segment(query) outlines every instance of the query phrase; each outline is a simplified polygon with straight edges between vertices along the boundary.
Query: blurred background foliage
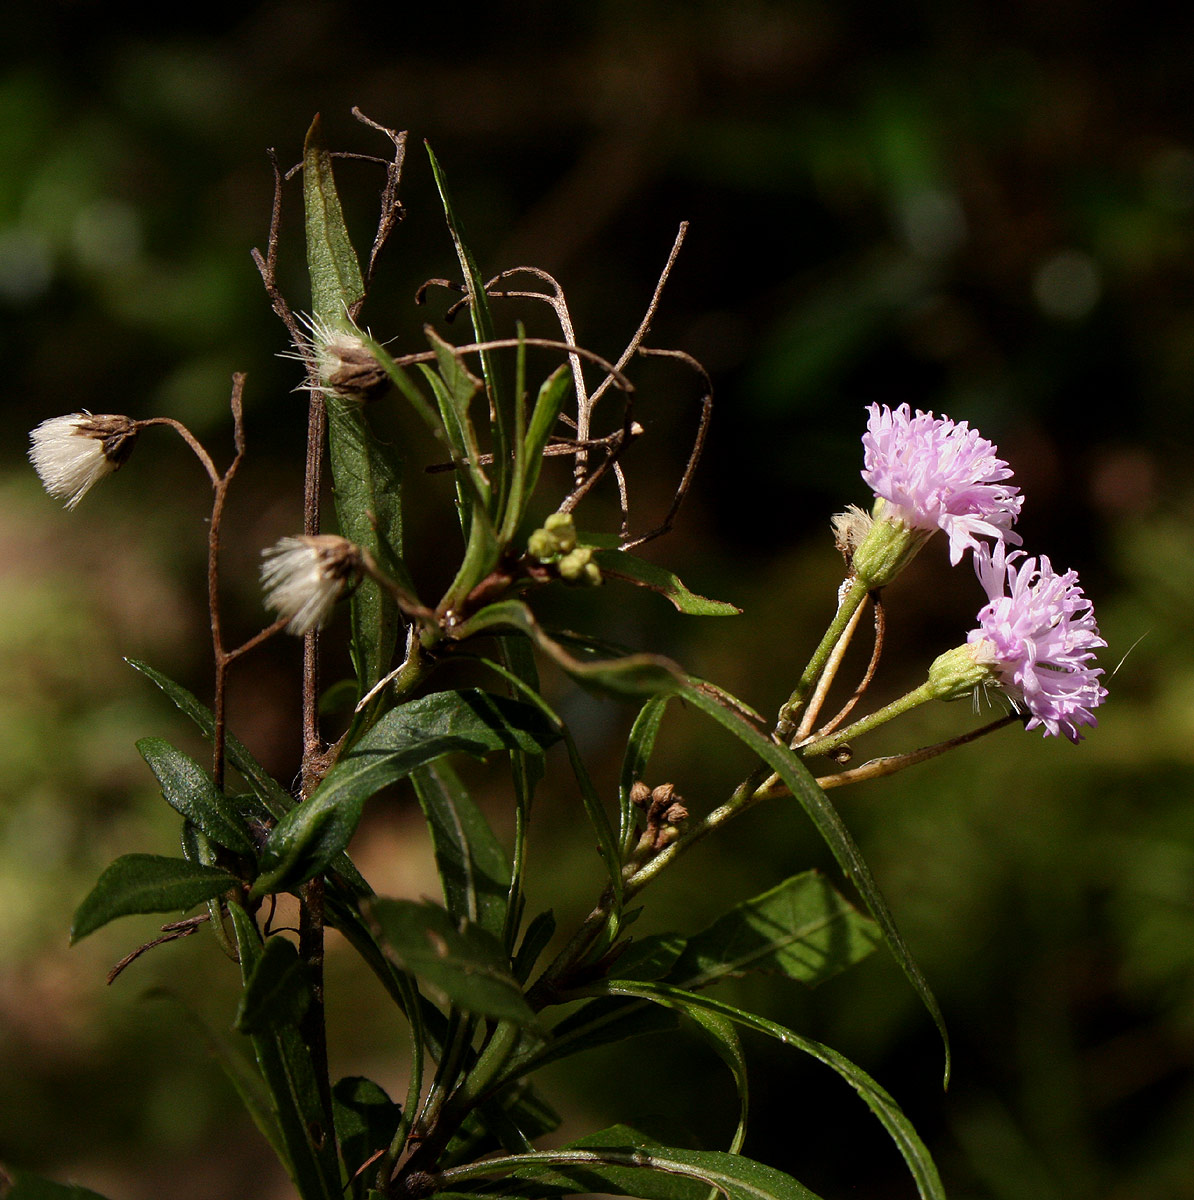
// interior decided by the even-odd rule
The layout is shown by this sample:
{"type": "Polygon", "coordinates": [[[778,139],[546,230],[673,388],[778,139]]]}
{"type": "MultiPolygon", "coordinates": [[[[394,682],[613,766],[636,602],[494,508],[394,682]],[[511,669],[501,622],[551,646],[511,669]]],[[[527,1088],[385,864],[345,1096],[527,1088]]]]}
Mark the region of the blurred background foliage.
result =
{"type": "MultiPolygon", "coordinates": [[[[943,1096],[935,1031],[894,967],[880,957],[811,994],[753,980],[742,994],[855,1059],[893,1091],[927,1137],[958,1200],[1164,1200],[1194,1196],[1194,500],[1189,472],[1194,360],[1192,13],[1119,0],[885,5],[817,0],[597,0],[581,6],[499,0],[476,14],[292,0],[243,5],[226,20],[163,6],[122,21],[98,3],[15,1],[6,11],[0,118],[0,353],[7,369],[0,485],[0,1160],[85,1183],[120,1200],[287,1194],[189,1018],[147,990],[171,988],[224,1037],[235,980],[207,937],[157,950],[106,991],[103,972],[155,928],[129,920],[66,950],[70,912],[104,863],[121,851],[173,852],[175,828],[132,744],[152,733],[202,753],[184,724],[120,659],[141,656],[207,695],[207,643],[201,581],[205,483],[182,448],[154,430],[124,472],[68,516],[42,495],[23,457],[29,427],[78,408],[182,418],[226,461],[229,373],[246,369],[250,456],[232,498],[226,561],[229,620],[247,635],[262,621],[255,580],[258,548],[298,527],[302,399],[247,249],[265,244],[272,184],[266,147],[290,164],[317,109],[333,145],[385,154],[349,107],[413,132],[403,193],[409,214],[388,249],[365,321],[402,351],[420,347],[422,321],[443,318],[445,292],[414,308],[417,284],[455,271],[419,139],[434,142],[483,270],[535,263],[563,280],[583,343],[613,358],[635,327],[681,219],[693,222],[650,340],[695,354],[714,375],[718,403],[704,468],[675,533],[651,550],[696,589],[744,606],[736,620],[682,619],[654,596],[567,595],[558,618],[674,657],[773,712],[829,615],[838,572],[826,517],[866,495],[858,476],[865,403],[906,403],[968,420],[996,441],[1026,490],[1025,547],[1079,569],[1118,668],[1100,728],[1079,748],[1011,730],[895,778],[836,794],[946,1012],[957,1047],[954,1086],[943,1096]]],[[[815,1066],[754,1045],[755,1122],[746,1152],[786,1168],[827,1197],[912,1197],[912,1182],[856,1097],[815,1066]]],[[[721,1065],[676,1039],[589,1061],[584,1076],[557,1076],[555,1092],[573,1132],[639,1114],[685,1125],[712,1147],[729,1136],[733,1098],[721,1065]]],[[[780,806],[752,815],[658,886],[651,923],[685,929],[824,856],[798,814],[780,806]]],[[[889,647],[875,699],[893,696],[970,627],[978,588],[935,547],[889,591],[889,647]]],[[[233,727],[285,781],[296,771],[296,646],[271,644],[234,689],[233,727]]],[[[664,507],[696,413],[692,379],[656,370],[639,376],[645,437],[627,464],[647,511],[664,507]]],[[[574,918],[592,899],[597,866],[574,799],[563,787],[544,796],[534,900],[574,918]]],[[[332,947],[333,1051],[346,1071],[401,1084],[400,1034],[366,1015],[373,987],[332,947]]],[[[436,889],[408,796],[375,804],[357,858],[380,888],[419,896],[436,889]]],[[[682,716],[668,730],[657,766],[698,812],[719,800],[744,766],[731,749],[682,716]]],[[[443,487],[416,479],[412,560],[429,593],[454,562],[443,487]]],[[[559,687],[559,700],[613,775],[627,711],[559,687]]],[[[925,744],[977,720],[964,706],[937,706],[875,737],[866,754],[925,744]]],[[[380,178],[368,163],[338,169],[350,221],[366,243],[380,178]]],[[[296,308],[306,306],[297,191],[289,191],[282,282],[296,308]]],[[[419,437],[398,412],[393,437],[419,437]]]]}

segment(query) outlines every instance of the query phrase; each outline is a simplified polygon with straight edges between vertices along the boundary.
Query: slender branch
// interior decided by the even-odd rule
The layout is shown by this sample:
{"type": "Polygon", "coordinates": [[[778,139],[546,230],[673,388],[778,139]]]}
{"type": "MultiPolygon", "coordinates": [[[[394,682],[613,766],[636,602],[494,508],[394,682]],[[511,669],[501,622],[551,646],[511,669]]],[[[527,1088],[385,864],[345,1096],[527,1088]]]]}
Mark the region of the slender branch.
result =
{"type": "Polygon", "coordinates": [[[794,736],[797,745],[809,737],[829,691],[851,642],[864,609],[865,605],[860,604],[843,630],[828,660],[805,710],[801,723],[794,736]]]}
{"type": "Polygon", "coordinates": [[[816,778],[821,789],[826,790],[893,774],[906,768],[931,759],[951,749],[964,745],[1010,724],[1023,721],[1022,714],[1012,712],[974,731],[905,754],[876,758],[849,770],[816,778]]]}
{"type": "Polygon", "coordinates": [[[185,425],[175,419],[166,417],[155,417],[135,421],[134,425],[137,430],[152,426],[165,426],[175,430],[197,457],[204,468],[213,487],[219,487],[220,477],[209,454],[185,425]]]}
{"type": "MultiPolygon", "coordinates": [[[[886,623],[885,610],[880,591],[870,592],[870,598],[873,604],[875,637],[871,657],[863,677],[855,691],[835,716],[818,730],[819,737],[827,734],[838,728],[864,695],[873,678],[880,660],[884,644],[886,623]]],[[[797,734],[802,740],[809,735],[809,729],[797,734]]]]}

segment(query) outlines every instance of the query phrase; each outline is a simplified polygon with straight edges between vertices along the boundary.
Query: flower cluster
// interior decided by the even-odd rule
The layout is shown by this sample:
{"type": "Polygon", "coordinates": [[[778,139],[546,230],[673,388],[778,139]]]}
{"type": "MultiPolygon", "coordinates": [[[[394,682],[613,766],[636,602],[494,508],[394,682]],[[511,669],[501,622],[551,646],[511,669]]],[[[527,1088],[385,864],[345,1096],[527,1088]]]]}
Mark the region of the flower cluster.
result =
{"type": "Polygon", "coordinates": [[[855,561],[888,563],[888,577],[908,560],[927,536],[940,527],[949,538],[951,560],[956,566],[967,549],[973,552],[976,571],[989,599],[965,645],[938,658],[929,674],[935,695],[950,699],[986,684],[999,685],[1015,706],[1028,714],[1027,728],[1080,741],[1079,727],[1098,724],[1092,712],[1108,695],[1098,680],[1103,670],[1094,665],[1095,649],[1107,645],[1099,634],[1090,600],[1084,596],[1075,572],[1056,573],[1048,557],[1028,558],[1006,547],[1022,541],[1011,528],[1023,504],[1017,488],[1007,483],[1013,473],[992,444],[967,426],[902,406],[895,411],[872,404],[864,444],[864,477],[877,496],[875,525],[855,553],[855,561]]]}

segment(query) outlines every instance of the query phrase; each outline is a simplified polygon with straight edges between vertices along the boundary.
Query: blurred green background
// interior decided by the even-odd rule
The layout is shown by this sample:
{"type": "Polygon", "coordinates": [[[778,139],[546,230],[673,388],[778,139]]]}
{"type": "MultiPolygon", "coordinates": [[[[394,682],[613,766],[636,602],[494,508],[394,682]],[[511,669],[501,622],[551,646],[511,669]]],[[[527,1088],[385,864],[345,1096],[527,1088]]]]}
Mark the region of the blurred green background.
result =
{"type": "MultiPolygon", "coordinates": [[[[812,994],[753,980],[738,994],[855,1059],[893,1092],[924,1133],[957,1200],[1164,1200],[1194,1196],[1194,499],[1189,473],[1194,362],[1194,17],[1147,3],[877,4],[594,0],[586,5],[495,2],[482,15],[301,0],[249,5],[223,23],[182,8],[115,22],[108,5],[17,1],[6,9],[6,62],[0,84],[0,350],[7,372],[0,485],[0,1159],[125,1198],[282,1197],[288,1192],[188,1018],[148,989],[172,988],[218,1031],[231,1021],[233,972],[206,937],[157,950],[107,991],[104,971],[156,928],[132,919],[67,950],[70,911],[115,853],[173,853],[177,831],[132,743],[158,734],[200,753],[189,729],[120,658],[140,657],[208,694],[202,574],[206,484],[179,444],[148,434],[124,473],[67,515],[43,495],[23,458],[29,427],[78,408],[182,418],[226,461],[229,373],[246,369],[250,454],[229,511],[227,619],[246,636],[262,619],[255,581],[258,548],[298,527],[302,399],[248,251],[265,243],[272,183],[266,147],[290,165],[315,110],[338,147],[385,154],[349,108],[413,132],[403,193],[410,214],[388,248],[365,322],[406,352],[447,303],[411,304],[420,281],[456,271],[418,139],[434,142],[483,270],[535,263],[563,280],[582,342],[613,358],[635,328],[681,219],[693,222],[650,341],[692,352],[714,375],[718,403],[705,463],[676,532],[651,550],[696,589],[744,606],[740,619],[683,619],[654,596],[570,596],[560,609],[569,622],[668,653],[767,712],[783,699],[828,616],[839,569],[826,518],[867,495],[858,475],[865,403],[906,403],[968,420],[999,444],[1028,496],[1020,528],[1028,550],[1080,570],[1117,668],[1099,729],[1079,748],[1012,729],[896,778],[835,794],[944,1008],[956,1045],[954,1084],[944,1095],[935,1030],[895,968],[880,956],[812,994]]],[[[903,1166],[855,1095],[816,1065],[753,1044],[755,1125],[746,1152],[786,1168],[826,1197],[913,1197],[903,1166]]],[[[603,1057],[552,1086],[572,1133],[640,1113],[688,1125],[712,1147],[732,1128],[732,1089],[720,1063],[680,1038],[603,1057]]],[[[754,814],[660,885],[653,924],[694,930],[723,907],[825,858],[800,816],[782,805],[754,814]]],[[[918,681],[930,657],[961,640],[978,604],[977,586],[935,546],[889,591],[890,639],[877,700],[918,681]]],[[[645,437],[627,464],[646,523],[664,507],[696,415],[692,380],[660,370],[640,376],[645,437]]],[[[276,644],[241,675],[232,703],[236,731],[286,781],[296,771],[296,646],[276,644]]],[[[333,947],[330,986],[336,1063],[401,1086],[401,1034],[386,1023],[381,994],[333,947]]],[[[578,917],[596,893],[596,862],[571,793],[547,793],[532,902],[578,917]]],[[[378,802],[359,839],[359,862],[380,888],[429,895],[435,886],[408,798],[378,802]]],[[[686,717],[669,729],[657,768],[699,812],[720,800],[744,767],[733,751],[686,717]]],[[[420,479],[411,554],[417,578],[441,580],[456,552],[440,516],[445,490],[420,479]]],[[[627,711],[557,688],[592,753],[616,770],[627,711]]],[[[965,706],[937,706],[865,744],[867,754],[920,745],[978,723],[965,706]]],[[[367,243],[380,176],[367,163],[338,169],[351,224],[367,243]]],[[[281,275],[293,304],[305,306],[297,191],[289,192],[281,275]]],[[[393,437],[418,437],[396,414],[393,437]]]]}

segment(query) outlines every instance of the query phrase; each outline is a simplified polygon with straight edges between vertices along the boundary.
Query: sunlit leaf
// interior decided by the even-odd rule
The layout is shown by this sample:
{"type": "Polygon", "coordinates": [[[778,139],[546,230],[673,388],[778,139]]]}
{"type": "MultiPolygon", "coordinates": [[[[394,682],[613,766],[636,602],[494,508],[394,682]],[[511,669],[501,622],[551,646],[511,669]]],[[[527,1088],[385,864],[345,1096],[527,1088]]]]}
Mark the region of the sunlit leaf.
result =
{"type": "Polygon", "coordinates": [[[221,791],[217,789],[209,774],[190,757],[160,738],[141,738],[136,745],[157,780],[167,803],[191,822],[212,841],[240,854],[253,854],[253,845],[248,830],[240,814],[221,791]]]}
{"type": "Polygon", "coordinates": [[[689,703],[712,718],[745,744],[778,775],[808,815],[847,876],[858,890],[880,929],[886,944],[937,1025],[945,1050],[945,1082],[948,1086],[951,1064],[949,1039],[941,1010],[925,978],[898,930],[888,907],[856,845],[833,805],[802,762],[787,746],[763,734],[738,708],[697,680],[689,680],[681,692],[689,703]]]}
{"type": "Polygon", "coordinates": [[[646,999],[691,1015],[698,1011],[714,1014],[747,1028],[752,1029],[809,1054],[831,1068],[853,1087],[883,1125],[908,1165],[923,1200],[946,1200],[938,1172],[930,1154],[911,1123],[890,1095],[865,1072],[839,1053],[820,1043],[804,1037],[777,1023],[709,997],[660,983],[608,980],[587,990],[646,999]]]}
{"type": "Polygon", "coordinates": [[[557,1150],[489,1159],[471,1166],[451,1169],[444,1181],[451,1187],[472,1178],[495,1176],[509,1180],[568,1186],[574,1192],[635,1196],[647,1200],[705,1200],[711,1186],[729,1200],[816,1200],[815,1194],[783,1172],[737,1155],[718,1151],[698,1151],[665,1146],[626,1126],[614,1126],[557,1150]]]}
{"type": "Polygon", "coordinates": [[[593,557],[606,578],[623,579],[664,595],[680,613],[701,616],[719,616],[740,615],[742,610],[731,603],[709,599],[692,592],[674,573],[658,565],[617,549],[596,549],[593,557]]]}
{"type": "Polygon", "coordinates": [[[483,814],[448,763],[441,760],[415,770],[411,778],[431,834],[434,852],[448,910],[456,919],[470,921],[498,937],[504,935],[511,864],[483,814]]]}
{"type": "Polygon", "coordinates": [[[239,885],[237,877],[225,871],[182,859],[143,854],[131,854],[120,857],[106,868],[93,888],[76,909],[71,927],[71,942],[76,942],[114,919],[125,915],[184,911],[208,899],[222,894],[239,885]]]}
{"type": "Polygon", "coordinates": [[[813,986],[867,957],[881,938],[874,922],[857,912],[823,876],[812,870],[793,877],[766,892],[731,909],[706,930],[688,939],[688,945],[670,973],[671,980],[688,989],[700,988],[718,978],[754,971],[779,973],[813,986]]]}

